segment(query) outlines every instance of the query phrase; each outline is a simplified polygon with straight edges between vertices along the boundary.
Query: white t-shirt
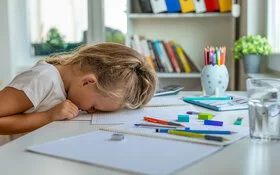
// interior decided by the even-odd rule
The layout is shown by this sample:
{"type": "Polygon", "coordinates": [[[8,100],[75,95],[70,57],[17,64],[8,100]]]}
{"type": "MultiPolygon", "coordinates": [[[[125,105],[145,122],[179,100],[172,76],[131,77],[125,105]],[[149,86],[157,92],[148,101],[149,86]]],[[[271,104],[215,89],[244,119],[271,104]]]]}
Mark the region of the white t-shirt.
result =
{"type": "Polygon", "coordinates": [[[22,73],[16,76],[8,86],[24,91],[27,96],[33,104],[33,107],[23,113],[41,112],[46,111],[65,100],[66,98],[66,94],[63,82],[59,73],[57,69],[52,65],[43,61],[38,63],[33,67],[29,70],[22,73]]]}

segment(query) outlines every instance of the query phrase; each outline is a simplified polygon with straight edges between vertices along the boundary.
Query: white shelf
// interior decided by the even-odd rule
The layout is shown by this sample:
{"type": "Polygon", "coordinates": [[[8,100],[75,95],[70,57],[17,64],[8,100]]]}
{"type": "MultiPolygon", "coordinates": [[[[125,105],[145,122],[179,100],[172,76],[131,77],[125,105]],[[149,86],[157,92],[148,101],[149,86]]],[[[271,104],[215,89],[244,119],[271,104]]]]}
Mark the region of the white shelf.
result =
{"type": "Polygon", "coordinates": [[[231,13],[225,13],[213,12],[211,13],[165,13],[155,14],[145,13],[147,14],[139,13],[132,13],[128,14],[128,18],[133,19],[150,18],[157,18],[155,19],[162,18],[197,18],[214,17],[232,17],[231,13]]]}
{"type": "Polygon", "coordinates": [[[158,78],[200,78],[200,73],[157,73],[158,78]]]}

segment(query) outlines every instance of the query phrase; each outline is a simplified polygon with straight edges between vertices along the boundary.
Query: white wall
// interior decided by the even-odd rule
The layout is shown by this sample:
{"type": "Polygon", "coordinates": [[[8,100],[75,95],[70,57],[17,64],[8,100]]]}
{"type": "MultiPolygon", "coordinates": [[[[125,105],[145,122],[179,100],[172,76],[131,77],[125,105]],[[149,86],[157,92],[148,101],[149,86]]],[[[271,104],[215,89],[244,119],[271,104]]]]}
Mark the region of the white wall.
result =
{"type": "Polygon", "coordinates": [[[269,57],[268,62],[268,67],[270,70],[277,71],[280,75],[280,54],[276,54],[278,55],[273,55],[269,57]]]}
{"type": "Polygon", "coordinates": [[[9,15],[8,4],[8,0],[1,0],[0,3],[0,22],[1,20],[0,27],[0,54],[1,52],[0,59],[0,79],[4,80],[3,81],[2,87],[8,83],[11,79],[14,71],[12,67],[13,62],[11,58],[12,58],[11,53],[11,46],[9,32],[9,15]]]}
{"type": "Polygon", "coordinates": [[[266,35],[267,17],[267,1],[261,0],[247,0],[247,22],[247,33],[248,35],[253,34],[257,34],[266,35]]]}

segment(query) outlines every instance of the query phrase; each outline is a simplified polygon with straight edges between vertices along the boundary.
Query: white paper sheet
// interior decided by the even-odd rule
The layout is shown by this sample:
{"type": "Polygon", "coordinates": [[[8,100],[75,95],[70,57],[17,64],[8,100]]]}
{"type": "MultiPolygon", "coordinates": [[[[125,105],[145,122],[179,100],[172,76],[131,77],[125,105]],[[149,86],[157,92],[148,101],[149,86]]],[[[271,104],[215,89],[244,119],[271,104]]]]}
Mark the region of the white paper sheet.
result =
{"type": "Polygon", "coordinates": [[[150,174],[170,174],[203,158],[212,154],[221,149],[221,147],[183,142],[176,142],[169,140],[151,138],[124,134],[124,140],[120,141],[114,141],[110,140],[112,132],[98,131],[77,136],[66,138],[40,145],[33,146],[28,148],[29,151],[63,158],[96,165],[103,167],[109,167],[114,170],[115,169],[132,172],[150,174]]]}
{"type": "Polygon", "coordinates": [[[165,96],[153,97],[147,105],[144,106],[148,107],[152,107],[167,106],[185,105],[188,105],[188,103],[187,103],[182,100],[182,97],[172,95],[170,96],[165,96]]]}
{"type": "Polygon", "coordinates": [[[129,122],[133,121],[137,121],[143,119],[144,116],[157,117],[165,119],[166,118],[172,119],[173,118],[177,118],[178,113],[185,113],[188,111],[196,111],[195,107],[191,105],[182,106],[162,107],[147,107],[139,109],[134,110],[124,109],[119,111],[108,113],[103,113],[93,114],[92,120],[92,124],[120,124],[129,122]]]}

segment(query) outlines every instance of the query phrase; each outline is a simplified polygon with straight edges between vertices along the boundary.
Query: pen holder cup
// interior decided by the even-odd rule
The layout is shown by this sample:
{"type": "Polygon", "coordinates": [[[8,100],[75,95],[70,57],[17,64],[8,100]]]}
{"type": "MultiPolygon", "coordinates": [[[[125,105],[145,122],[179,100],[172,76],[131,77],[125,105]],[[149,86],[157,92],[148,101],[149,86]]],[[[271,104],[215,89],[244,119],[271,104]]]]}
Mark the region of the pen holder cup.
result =
{"type": "Polygon", "coordinates": [[[205,65],[201,72],[201,82],[202,88],[205,94],[208,95],[224,95],[225,92],[228,86],[229,80],[228,70],[227,69],[225,65],[205,65]]]}

